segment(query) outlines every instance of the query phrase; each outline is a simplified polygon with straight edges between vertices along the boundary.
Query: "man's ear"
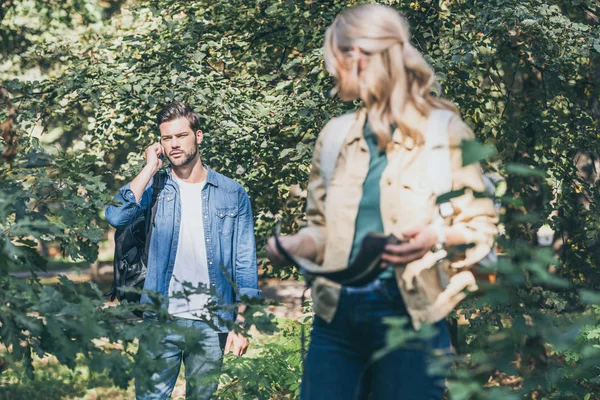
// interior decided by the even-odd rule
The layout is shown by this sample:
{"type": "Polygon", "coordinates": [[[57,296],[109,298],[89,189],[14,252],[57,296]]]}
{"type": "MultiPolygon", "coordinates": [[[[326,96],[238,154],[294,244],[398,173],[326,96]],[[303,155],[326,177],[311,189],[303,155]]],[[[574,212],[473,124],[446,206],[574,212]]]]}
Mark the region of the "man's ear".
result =
{"type": "Polygon", "coordinates": [[[203,140],[203,132],[201,130],[197,130],[195,134],[196,136],[196,141],[199,146],[203,140]]]}

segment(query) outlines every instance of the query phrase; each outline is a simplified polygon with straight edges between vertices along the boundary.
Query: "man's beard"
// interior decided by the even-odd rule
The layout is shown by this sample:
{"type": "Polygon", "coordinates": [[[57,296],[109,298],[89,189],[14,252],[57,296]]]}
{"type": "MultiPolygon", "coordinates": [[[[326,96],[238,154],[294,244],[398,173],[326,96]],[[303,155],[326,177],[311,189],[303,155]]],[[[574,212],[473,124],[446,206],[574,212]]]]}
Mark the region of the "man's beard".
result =
{"type": "Polygon", "coordinates": [[[169,157],[169,161],[173,167],[183,167],[188,165],[193,162],[193,161],[198,153],[198,149],[196,146],[192,151],[188,153],[184,151],[183,153],[185,158],[173,159],[169,157]]]}

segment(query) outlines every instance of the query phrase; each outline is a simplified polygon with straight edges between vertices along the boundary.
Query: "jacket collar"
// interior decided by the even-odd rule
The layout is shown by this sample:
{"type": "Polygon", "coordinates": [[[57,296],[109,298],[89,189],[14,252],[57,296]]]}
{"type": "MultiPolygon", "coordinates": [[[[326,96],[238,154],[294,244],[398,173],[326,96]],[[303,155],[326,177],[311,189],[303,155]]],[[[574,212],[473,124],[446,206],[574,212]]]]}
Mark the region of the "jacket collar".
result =
{"type": "Polygon", "coordinates": [[[360,140],[363,136],[364,125],[366,120],[367,114],[367,110],[363,107],[357,111],[355,117],[355,121],[352,125],[349,132],[347,132],[345,143],[347,145],[354,142],[356,140],[360,140]]]}
{"type": "MultiPolygon", "coordinates": [[[[216,172],[203,163],[204,168],[207,170],[207,175],[206,184],[209,184],[214,186],[217,187],[219,186],[218,181],[218,176],[216,172]]],[[[175,180],[172,174],[172,169],[170,166],[167,170],[168,177],[174,182],[175,182],[175,180]]]]}
{"type": "Polygon", "coordinates": [[[207,169],[207,178],[206,183],[214,186],[217,187],[219,186],[218,181],[218,176],[216,172],[210,168],[205,164],[202,165],[207,169]]]}
{"type": "MultiPolygon", "coordinates": [[[[367,110],[364,106],[356,112],[356,119],[350,130],[347,134],[345,144],[348,145],[356,140],[360,140],[363,136],[363,131],[367,116],[367,110]]],[[[415,145],[415,140],[411,137],[407,135],[402,134],[399,128],[396,128],[393,133],[392,138],[392,143],[398,144],[403,146],[408,150],[412,150],[415,145]]]]}

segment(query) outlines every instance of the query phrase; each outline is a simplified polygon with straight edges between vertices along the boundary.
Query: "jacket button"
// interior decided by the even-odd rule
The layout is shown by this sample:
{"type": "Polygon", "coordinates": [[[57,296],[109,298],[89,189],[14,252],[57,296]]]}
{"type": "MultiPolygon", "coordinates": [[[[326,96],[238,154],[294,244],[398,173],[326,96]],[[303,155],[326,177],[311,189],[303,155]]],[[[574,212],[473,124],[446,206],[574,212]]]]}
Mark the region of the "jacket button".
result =
{"type": "Polygon", "coordinates": [[[388,186],[391,186],[392,185],[392,181],[389,177],[386,182],[388,186]]]}
{"type": "Polygon", "coordinates": [[[394,216],[391,218],[391,222],[394,224],[397,224],[398,221],[396,216],[394,216]]]}

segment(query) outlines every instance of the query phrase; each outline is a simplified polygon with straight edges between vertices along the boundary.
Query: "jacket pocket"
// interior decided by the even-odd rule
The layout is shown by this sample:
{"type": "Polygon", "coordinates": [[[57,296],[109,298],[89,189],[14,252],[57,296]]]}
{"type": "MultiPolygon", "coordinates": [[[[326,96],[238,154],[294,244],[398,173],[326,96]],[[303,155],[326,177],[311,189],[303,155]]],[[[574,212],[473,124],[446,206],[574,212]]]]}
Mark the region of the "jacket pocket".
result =
{"type": "Polygon", "coordinates": [[[167,216],[173,216],[175,205],[175,193],[161,193],[157,200],[157,211],[156,216],[160,218],[167,216]]]}
{"type": "Polygon", "coordinates": [[[216,208],[217,225],[219,234],[225,236],[230,236],[234,230],[235,224],[238,214],[237,208],[227,207],[229,208],[216,208]]]}
{"type": "Polygon", "coordinates": [[[436,204],[435,206],[436,197],[429,185],[422,180],[410,179],[401,182],[401,187],[400,196],[393,197],[391,193],[386,193],[389,199],[398,199],[390,201],[390,208],[399,216],[398,219],[405,227],[420,225],[428,225],[433,220],[436,210],[436,204]]]}
{"type": "Polygon", "coordinates": [[[405,179],[401,181],[401,186],[403,191],[421,199],[426,199],[434,196],[432,188],[427,184],[426,179],[417,179],[415,176],[409,179],[405,179]]]}

